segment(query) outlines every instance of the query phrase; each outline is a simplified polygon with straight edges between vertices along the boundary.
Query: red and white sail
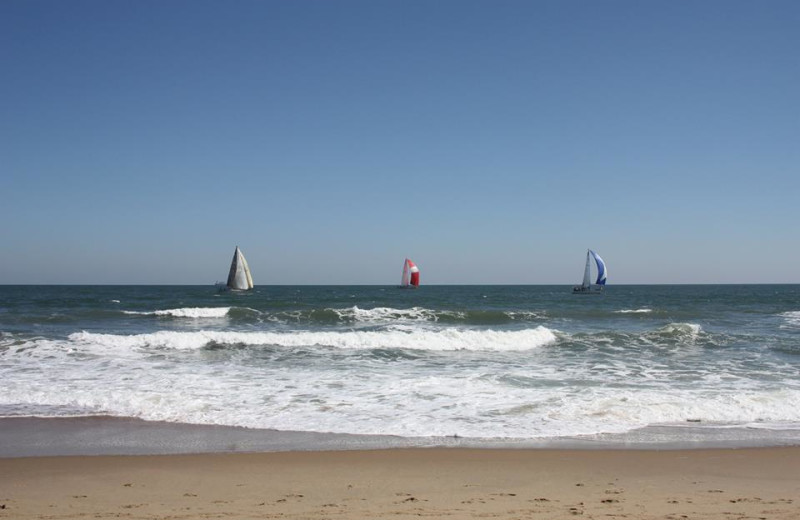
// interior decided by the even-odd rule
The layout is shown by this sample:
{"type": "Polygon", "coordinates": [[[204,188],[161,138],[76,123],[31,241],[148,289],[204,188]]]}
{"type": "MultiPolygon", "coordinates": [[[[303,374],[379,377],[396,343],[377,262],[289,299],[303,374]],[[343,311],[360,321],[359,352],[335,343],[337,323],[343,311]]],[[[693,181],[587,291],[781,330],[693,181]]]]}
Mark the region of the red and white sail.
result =
{"type": "Polygon", "coordinates": [[[419,269],[414,262],[407,258],[406,258],[404,262],[403,271],[401,281],[401,286],[406,287],[411,286],[418,287],[420,282],[420,274],[419,269]]]}

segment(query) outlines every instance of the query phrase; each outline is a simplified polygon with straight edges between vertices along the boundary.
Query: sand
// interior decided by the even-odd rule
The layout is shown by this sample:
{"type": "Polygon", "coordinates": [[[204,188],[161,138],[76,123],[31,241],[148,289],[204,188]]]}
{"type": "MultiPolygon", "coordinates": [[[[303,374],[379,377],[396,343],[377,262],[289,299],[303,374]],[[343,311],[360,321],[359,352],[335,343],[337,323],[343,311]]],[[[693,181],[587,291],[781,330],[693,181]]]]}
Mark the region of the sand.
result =
{"type": "Polygon", "coordinates": [[[800,447],[767,448],[683,450],[528,450],[455,448],[178,455],[24,457],[0,459],[0,519],[115,518],[148,519],[224,518],[229,519],[281,518],[288,519],[530,518],[741,519],[800,519],[800,447]]]}

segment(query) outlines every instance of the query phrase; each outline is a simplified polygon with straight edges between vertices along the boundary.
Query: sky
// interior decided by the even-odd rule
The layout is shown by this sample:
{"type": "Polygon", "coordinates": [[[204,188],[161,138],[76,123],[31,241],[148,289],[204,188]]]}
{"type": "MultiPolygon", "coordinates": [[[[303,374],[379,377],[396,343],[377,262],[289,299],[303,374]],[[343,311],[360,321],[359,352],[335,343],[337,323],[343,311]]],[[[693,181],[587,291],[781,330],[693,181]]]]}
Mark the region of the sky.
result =
{"type": "Polygon", "coordinates": [[[332,0],[239,1],[3,0],[0,11],[0,284],[209,284],[225,278],[236,245],[246,254],[256,284],[397,284],[405,256],[419,264],[423,284],[573,284],[581,281],[587,247],[599,252],[608,264],[608,285],[662,283],[800,283],[800,3],[795,1],[686,1],[332,0]]]}

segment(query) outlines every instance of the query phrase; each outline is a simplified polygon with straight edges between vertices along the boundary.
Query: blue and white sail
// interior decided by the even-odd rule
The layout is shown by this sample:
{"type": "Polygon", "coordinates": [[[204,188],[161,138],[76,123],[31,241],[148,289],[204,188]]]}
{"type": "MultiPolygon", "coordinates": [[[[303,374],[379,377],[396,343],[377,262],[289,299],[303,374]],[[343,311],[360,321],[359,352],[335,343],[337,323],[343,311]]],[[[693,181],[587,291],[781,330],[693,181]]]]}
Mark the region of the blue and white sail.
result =
{"type": "Polygon", "coordinates": [[[595,282],[596,285],[605,285],[607,278],[607,270],[604,262],[601,257],[591,250],[588,251],[594,259],[596,263],[597,271],[597,278],[595,282]]]}
{"type": "Polygon", "coordinates": [[[582,292],[601,291],[607,280],[607,269],[605,263],[601,257],[592,250],[588,250],[587,253],[584,274],[582,284],[573,288],[573,292],[582,292]],[[593,289],[592,282],[591,272],[592,258],[596,266],[597,274],[593,289]]]}

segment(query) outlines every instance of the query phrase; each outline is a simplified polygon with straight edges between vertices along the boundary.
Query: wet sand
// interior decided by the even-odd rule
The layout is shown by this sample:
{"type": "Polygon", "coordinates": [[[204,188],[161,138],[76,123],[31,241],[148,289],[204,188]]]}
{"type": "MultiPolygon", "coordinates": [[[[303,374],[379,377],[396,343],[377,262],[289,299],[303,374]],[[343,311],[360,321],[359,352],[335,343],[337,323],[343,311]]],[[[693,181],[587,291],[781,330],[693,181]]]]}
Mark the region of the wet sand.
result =
{"type": "Polygon", "coordinates": [[[385,518],[511,518],[760,519],[800,519],[800,447],[682,450],[533,450],[448,448],[181,455],[21,457],[0,459],[0,519],[89,518],[174,519],[207,518],[366,519],[385,518]]]}
{"type": "Polygon", "coordinates": [[[0,457],[102,455],[147,455],[300,451],[371,450],[397,448],[423,448],[584,449],[656,449],[729,448],[800,446],[800,430],[768,431],[749,428],[704,428],[690,425],[650,427],[625,433],[535,440],[486,440],[452,437],[413,438],[383,435],[363,435],[265,430],[226,426],[200,425],[147,421],[137,419],[99,416],[48,418],[26,417],[0,418],[0,457]]]}

